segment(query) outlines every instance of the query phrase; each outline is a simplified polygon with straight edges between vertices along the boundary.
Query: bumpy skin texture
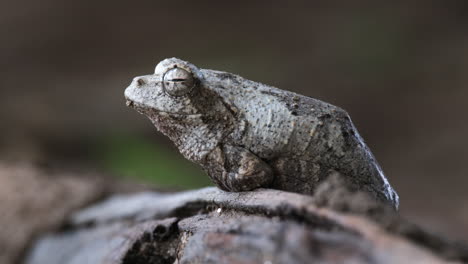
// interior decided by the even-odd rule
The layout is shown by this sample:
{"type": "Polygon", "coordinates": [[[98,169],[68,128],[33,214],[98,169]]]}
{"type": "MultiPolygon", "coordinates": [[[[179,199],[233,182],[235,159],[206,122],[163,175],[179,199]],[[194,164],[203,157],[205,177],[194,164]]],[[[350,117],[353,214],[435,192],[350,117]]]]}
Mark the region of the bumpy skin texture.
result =
{"type": "Polygon", "coordinates": [[[157,66],[154,74],[136,77],[125,91],[127,104],[148,117],[159,130],[171,139],[186,158],[201,165],[215,184],[223,190],[232,191],[246,191],[261,187],[271,188],[312,195],[317,185],[333,171],[338,171],[352,182],[378,199],[397,208],[399,203],[397,194],[388,182],[374,157],[358,133],[349,116],[343,109],[315,99],[248,80],[233,74],[214,70],[200,69],[188,62],[175,58],[162,60],[157,66]]]}

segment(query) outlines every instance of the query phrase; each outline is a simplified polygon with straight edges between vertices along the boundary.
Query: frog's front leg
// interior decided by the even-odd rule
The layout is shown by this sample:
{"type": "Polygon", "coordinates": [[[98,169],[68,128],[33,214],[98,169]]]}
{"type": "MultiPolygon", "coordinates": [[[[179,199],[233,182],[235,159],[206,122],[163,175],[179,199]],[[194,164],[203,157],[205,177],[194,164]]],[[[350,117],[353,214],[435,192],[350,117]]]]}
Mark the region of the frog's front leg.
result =
{"type": "Polygon", "coordinates": [[[272,169],[268,164],[245,148],[228,145],[221,145],[223,146],[218,146],[206,156],[203,166],[205,170],[218,187],[227,191],[247,191],[262,187],[268,187],[274,178],[274,174],[272,169]]]}

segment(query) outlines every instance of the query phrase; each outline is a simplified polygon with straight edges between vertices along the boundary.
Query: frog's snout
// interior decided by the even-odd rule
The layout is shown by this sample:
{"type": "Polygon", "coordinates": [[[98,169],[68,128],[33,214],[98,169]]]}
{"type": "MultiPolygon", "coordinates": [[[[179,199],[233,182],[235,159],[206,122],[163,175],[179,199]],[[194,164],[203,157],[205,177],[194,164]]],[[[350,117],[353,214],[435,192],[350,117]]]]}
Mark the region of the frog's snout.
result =
{"type": "Polygon", "coordinates": [[[124,96],[126,101],[126,105],[133,108],[135,103],[134,100],[137,93],[136,89],[139,89],[138,83],[138,79],[135,78],[130,85],[130,86],[127,87],[124,92],[124,96]]]}

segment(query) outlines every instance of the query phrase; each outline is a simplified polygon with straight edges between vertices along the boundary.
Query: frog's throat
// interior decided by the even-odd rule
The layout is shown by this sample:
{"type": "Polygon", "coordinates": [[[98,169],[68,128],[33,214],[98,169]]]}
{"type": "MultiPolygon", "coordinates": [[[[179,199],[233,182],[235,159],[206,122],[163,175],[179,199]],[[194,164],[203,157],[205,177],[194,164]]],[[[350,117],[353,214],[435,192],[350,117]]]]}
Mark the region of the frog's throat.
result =
{"type": "Polygon", "coordinates": [[[168,116],[166,117],[172,116],[176,117],[178,116],[197,117],[202,115],[200,114],[191,114],[172,112],[166,111],[162,111],[157,109],[145,107],[139,104],[132,100],[128,99],[126,101],[126,105],[134,109],[140,113],[142,114],[146,114],[150,113],[162,116],[168,116]]]}

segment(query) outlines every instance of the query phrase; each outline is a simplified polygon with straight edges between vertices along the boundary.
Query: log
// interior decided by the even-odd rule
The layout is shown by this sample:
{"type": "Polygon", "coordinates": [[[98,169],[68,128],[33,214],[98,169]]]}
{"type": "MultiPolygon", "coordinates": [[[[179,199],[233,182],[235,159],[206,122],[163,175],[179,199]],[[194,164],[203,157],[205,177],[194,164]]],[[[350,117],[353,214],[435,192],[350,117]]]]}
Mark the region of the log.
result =
{"type": "Polygon", "coordinates": [[[148,192],[112,196],[103,201],[73,212],[62,227],[40,236],[27,251],[24,262],[29,264],[118,263],[128,264],[159,263],[370,263],[454,263],[468,262],[468,247],[463,243],[450,241],[424,230],[400,217],[397,212],[376,202],[345,181],[341,175],[334,174],[318,188],[314,197],[276,190],[264,189],[239,193],[225,192],[213,187],[174,193],[148,192]]]}
{"type": "Polygon", "coordinates": [[[21,263],[34,239],[46,233],[51,232],[62,226],[71,213],[102,200],[116,193],[124,193],[144,190],[149,188],[137,184],[117,181],[115,177],[110,177],[97,172],[83,169],[55,168],[42,163],[37,163],[29,161],[5,161],[1,160],[0,166],[0,263],[21,263]]]}

